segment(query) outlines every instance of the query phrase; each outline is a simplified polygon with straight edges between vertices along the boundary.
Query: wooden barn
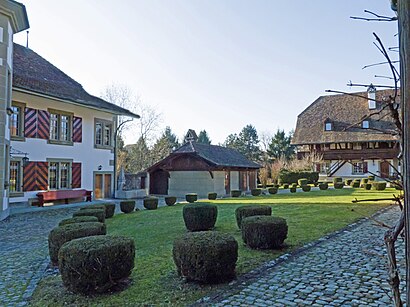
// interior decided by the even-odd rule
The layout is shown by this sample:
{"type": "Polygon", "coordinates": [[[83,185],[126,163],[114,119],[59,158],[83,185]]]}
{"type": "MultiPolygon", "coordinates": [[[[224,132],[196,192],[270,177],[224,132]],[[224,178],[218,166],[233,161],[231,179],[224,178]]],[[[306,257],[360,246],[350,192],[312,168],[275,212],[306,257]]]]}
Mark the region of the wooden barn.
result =
{"type": "Polygon", "coordinates": [[[226,147],[198,143],[194,140],[190,140],[165,158],[147,169],[150,194],[169,195],[181,197],[188,193],[197,193],[199,197],[206,197],[209,192],[215,192],[219,195],[223,195],[230,194],[231,190],[239,189],[243,191],[249,191],[257,186],[257,172],[260,167],[260,165],[249,160],[237,151],[226,147]]]}

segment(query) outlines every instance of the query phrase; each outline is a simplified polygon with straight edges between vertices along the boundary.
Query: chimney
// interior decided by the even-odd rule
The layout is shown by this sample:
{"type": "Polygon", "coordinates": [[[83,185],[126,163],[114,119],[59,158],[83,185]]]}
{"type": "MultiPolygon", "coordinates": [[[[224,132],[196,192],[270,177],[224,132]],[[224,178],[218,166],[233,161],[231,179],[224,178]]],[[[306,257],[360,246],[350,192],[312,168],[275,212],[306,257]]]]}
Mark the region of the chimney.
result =
{"type": "Polygon", "coordinates": [[[370,85],[367,90],[368,94],[368,104],[369,110],[376,109],[376,89],[373,84],[370,84],[370,85]]]}

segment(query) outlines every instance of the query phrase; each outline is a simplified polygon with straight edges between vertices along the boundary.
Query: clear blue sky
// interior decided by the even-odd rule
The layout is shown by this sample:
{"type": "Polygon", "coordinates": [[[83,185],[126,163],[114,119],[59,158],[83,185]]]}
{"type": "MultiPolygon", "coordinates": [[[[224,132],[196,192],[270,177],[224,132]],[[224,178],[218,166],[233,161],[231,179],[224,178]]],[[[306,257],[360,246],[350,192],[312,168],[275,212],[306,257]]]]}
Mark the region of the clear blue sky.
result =
{"type": "MultiPolygon", "coordinates": [[[[27,7],[30,24],[29,47],[44,57],[84,86],[87,91],[98,96],[106,86],[114,83],[127,85],[140,95],[145,103],[156,107],[164,116],[163,126],[168,125],[180,137],[190,128],[198,130],[206,129],[214,143],[223,142],[228,134],[237,133],[247,124],[253,124],[258,131],[274,131],[278,128],[288,131],[294,128],[298,114],[327,89],[354,91],[346,86],[346,82],[377,83],[386,81],[374,78],[375,74],[388,74],[384,68],[362,70],[363,65],[384,60],[373,44],[372,31],[378,33],[388,46],[395,46],[398,40],[394,36],[397,27],[396,23],[373,23],[351,20],[349,16],[363,16],[364,9],[387,15],[393,15],[388,0],[301,0],[289,1],[269,0],[143,0],[21,0],[27,7]]],[[[15,42],[25,45],[26,35],[22,33],[15,36],[15,42]]],[[[127,139],[127,143],[137,141],[135,136],[127,139]]]]}

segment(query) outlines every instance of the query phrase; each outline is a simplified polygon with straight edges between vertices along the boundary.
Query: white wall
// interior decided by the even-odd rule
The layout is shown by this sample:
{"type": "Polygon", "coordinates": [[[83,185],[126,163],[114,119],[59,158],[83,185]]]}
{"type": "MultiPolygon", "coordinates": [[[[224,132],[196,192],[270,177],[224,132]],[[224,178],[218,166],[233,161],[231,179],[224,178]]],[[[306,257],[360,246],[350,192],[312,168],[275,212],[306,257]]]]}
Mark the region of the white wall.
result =
{"type": "MultiPolygon", "coordinates": [[[[353,175],[352,172],[353,169],[351,164],[347,162],[335,173],[332,177],[357,178],[367,177],[370,173],[379,174],[380,168],[380,160],[365,160],[366,163],[367,161],[368,169],[368,173],[364,174],[357,174],[353,175]]],[[[390,174],[392,174],[392,169],[390,166],[390,174]]],[[[386,160],[392,163],[393,163],[393,160],[386,160]]],[[[336,161],[332,161],[332,164],[337,162],[336,161]]]]}
{"type": "Polygon", "coordinates": [[[230,174],[230,189],[233,190],[238,190],[239,188],[239,171],[231,171],[230,174]]]}
{"type": "MultiPolygon", "coordinates": [[[[111,150],[94,148],[94,118],[98,118],[113,121],[113,115],[109,113],[84,107],[73,105],[55,100],[49,99],[15,91],[13,91],[13,101],[25,103],[27,107],[44,110],[51,108],[68,112],[72,112],[76,116],[82,118],[82,143],[73,143],[73,146],[48,144],[47,140],[31,138],[26,138],[24,142],[18,141],[11,141],[11,146],[15,149],[23,152],[27,152],[30,161],[44,161],[48,158],[67,159],[71,159],[75,162],[82,162],[82,174],[81,187],[89,190],[93,190],[93,172],[98,170],[98,166],[103,166],[100,171],[111,172],[115,169],[110,164],[110,160],[114,160],[114,154],[111,150]]],[[[33,198],[37,192],[26,192],[23,197],[10,198],[10,202],[17,202],[26,201],[30,198],[33,198]]]]}

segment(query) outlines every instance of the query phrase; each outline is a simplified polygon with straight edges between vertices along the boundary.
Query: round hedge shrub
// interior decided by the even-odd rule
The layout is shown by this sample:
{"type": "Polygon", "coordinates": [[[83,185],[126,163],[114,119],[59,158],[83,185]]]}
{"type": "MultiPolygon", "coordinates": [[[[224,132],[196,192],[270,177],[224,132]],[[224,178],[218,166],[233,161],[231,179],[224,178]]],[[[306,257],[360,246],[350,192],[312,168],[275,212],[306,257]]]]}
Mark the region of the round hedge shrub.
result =
{"type": "Polygon", "coordinates": [[[215,225],[217,217],[217,206],[212,204],[188,204],[183,207],[183,217],[185,224],[186,228],[191,231],[203,231],[212,229],[215,225]]]}
{"type": "Polygon", "coordinates": [[[297,188],[298,184],[297,183],[293,183],[289,186],[292,187],[293,187],[297,188]]]}
{"type": "Polygon", "coordinates": [[[148,210],[156,210],[158,207],[158,198],[156,197],[148,197],[143,199],[143,206],[148,210]]]}
{"type": "Polygon", "coordinates": [[[74,223],[61,226],[55,228],[50,231],[48,238],[49,251],[50,259],[53,264],[57,264],[58,260],[58,253],[62,245],[67,242],[78,238],[90,236],[101,235],[106,235],[106,228],[105,224],[98,222],[88,222],[86,223],[74,223]]]}
{"type": "Polygon", "coordinates": [[[188,193],[190,194],[186,194],[185,197],[186,201],[190,203],[195,203],[193,202],[197,201],[197,194],[195,193],[188,193]]]}
{"type": "Polygon", "coordinates": [[[352,181],[351,186],[353,188],[359,188],[360,186],[360,181],[352,181]]]}
{"type": "Polygon", "coordinates": [[[298,185],[302,187],[303,186],[308,184],[308,179],[304,178],[300,178],[302,179],[298,179],[298,185]]]}
{"type": "Polygon", "coordinates": [[[133,240],[127,237],[115,236],[92,236],[73,240],[63,245],[60,250],[58,256],[59,268],[64,285],[72,292],[85,294],[106,292],[121,281],[129,277],[134,267],[135,253],[135,244],[133,240]]]}
{"type": "Polygon", "coordinates": [[[391,187],[395,188],[397,190],[403,190],[402,184],[399,180],[395,180],[397,181],[391,182],[391,187]]]}
{"type": "Polygon", "coordinates": [[[371,183],[373,184],[372,185],[373,189],[380,191],[385,190],[387,185],[388,184],[384,181],[375,181],[371,183]]]}
{"type": "Polygon", "coordinates": [[[314,187],[316,187],[320,184],[318,183],[320,182],[316,181],[313,183],[314,187]]]}
{"type": "Polygon", "coordinates": [[[93,216],[97,217],[99,222],[104,223],[105,221],[105,209],[87,209],[89,208],[81,210],[73,213],[73,217],[84,216],[93,216]]]}
{"type": "Polygon", "coordinates": [[[258,189],[252,189],[251,192],[252,196],[260,196],[262,192],[262,189],[256,188],[258,189]]]}
{"type": "Polygon", "coordinates": [[[291,187],[290,190],[291,193],[296,193],[297,188],[295,187],[291,187]]]}
{"type": "Polygon", "coordinates": [[[337,189],[343,189],[344,185],[344,183],[342,182],[338,182],[334,183],[334,188],[337,189]]]}
{"type": "Polygon", "coordinates": [[[105,211],[106,218],[112,218],[114,215],[116,207],[116,204],[114,203],[104,203],[105,211]]]}
{"type": "Polygon", "coordinates": [[[311,191],[311,186],[309,185],[304,185],[301,187],[304,192],[308,192],[311,191]]]}
{"type": "Polygon", "coordinates": [[[242,220],[243,219],[250,216],[261,215],[269,215],[269,217],[272,213],[272,209],[270,206],[260,205],[250,205],[246,206],[243,206],[239,207],[235,210],[235,214],[238,228],[241,228],[241,224],[242,220]]]}
{"type": "Polygon", "coordinates": [[[284,183],[283,186],[284,189],[288,189],[289,188],[289,184],[288,183],[284,183]]]}
{"type": "Polygon", "coordinates": [[[242,195],[242,191],[240,190],[231,190],[231,197],[240,197],[242,195]]]}
{"type": "Polygon", "coordinates": [[[208,193],[208,199],[211,200],[216,200],[217,198],[217,193],[213,192],[209,192],[211,193],[208,193]]]}
{"type": "Polygon", "coordinates": [[[340,177],[335,177],[334,179],[333,177],[333,181],[334,185],[335,183],[339,183],[343,182],[343,179],[340,177]]]}
{"type": "Polygon", "coordinates": [[[125,213],[125,214],[133,212],[135,208],[135,201],[131,200],[127,201],[121,201],[120,204],[120,208],[121,212],[125,213]]]}
{"type": "Polygon", "coordinates": [[[328,188],[328,183],[321,183],[318,185],[320,190],[327,190],[328,188]]]}
{"type": "Polygon", "coordinates": [[[80,210],[96,209],[101,209],[105,210],[105,206],[102,204],[96,204],[92,205],[88,205],[85,207],[80,208],[80,210]]]}
{"type": "Polygon", "coordinates": [[[96,222],[98,222],[98,218],[94,216],[77,216],[79,217],[75,217],[61,220],[58,225],[59,226],[63,226],[68,224],[77,223],[96,222]]]}
{"type": "Polygon", "coordinates": [[[271,187],[267,189],[269,194],[271,194],[272,195],[277,193],[278,191],[279,190],[275,187],[271,187]]]}
{"type": "Polygon", "coordinates": [[[171,206],[173,206],[176,202],[177,198],[173,196],[167,196],[166,195],[165,200],[166,205],[171,206]]]}
{"type": "Polygon", "coordinates": [[[345,182],[345,184],[350,186],[353,180],[351,179],[346,179],[345,182]]]}
{"type": "Polygon", "coordinates": [[[369,175],[368,178],[369,181],[374,181],[375,180],[375,176],[373,175],[369,175]]]}
{"type": "Polygon", "coordinates": [[[367,190],[371,190],[372,184],[370,183],[366,183],[364,186],[365,189],[367,190]]]}
{"type": "Polygon", "coordinates": [[[288,227],[285,219],[279,217],[267,216],[251,216],[253,217],[248,217],[242,220],[242,225],[241,230],[242,234],[242,238],[245,244],[252,248],[261,249],[269,249],[278,248],[282,246],[284,241],[287,237],[288,227]]]}
{"type": "Polygon", "coordinates": [[[190,281],[196,281],[202,283],[218,283],[232,280],[235,276],[235,272],[236,262],[238,258],[238,244],[234,237],[228,234],[211,231],[206,231],[202,232],[187,233],[174,241],[173,248],[173,257],[177,270],[178,274],[190,281]]]}

